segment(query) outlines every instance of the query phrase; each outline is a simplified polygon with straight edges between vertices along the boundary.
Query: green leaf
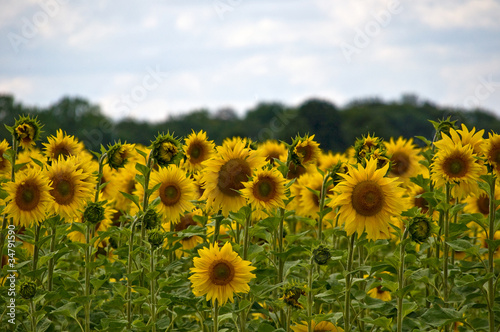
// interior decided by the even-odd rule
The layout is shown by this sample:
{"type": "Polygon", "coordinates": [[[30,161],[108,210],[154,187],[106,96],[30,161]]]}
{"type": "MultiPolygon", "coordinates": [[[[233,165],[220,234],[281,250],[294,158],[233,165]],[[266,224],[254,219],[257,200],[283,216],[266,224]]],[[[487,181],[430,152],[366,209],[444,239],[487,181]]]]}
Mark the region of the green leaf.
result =
{"type": "Polygon", "coordinates": [[[135,195],[132,195],[122,191],[119,192],[125,197],[130,200],[140,209],[139,197],[135,195]]]}
{"type": "Polygon", "coordinates": [[[144,165],[137,163],[136,163],[135,167],[142,175],[146,176],[149,172],[150,171],[148,167],[144,165]]]}
{"type": "Polygon", "coordinates": [[[448,241],[446,242],[453,250],[461,252],[461,251],[465,251],[473,246],[469,241],[461,239],[456,239],[458,240],[448,241]]]}
{"type": "Polygon", "coordinates": [[[439,327],[445,325],[458,321],[462,320],[462,314],[455,310],[450,308],[442,308],[438,306],[433,306],[424,313],[421,317],[423,321],[430,325],[435,327],[439,327]]]}
{"type": "Polygon", "coordinates": [[[77,303],[73,302],[68,302],[62,306],[52,311],[51,314],[55,314],[62,315],[66,317],[74,318],[76,321],[78,313],[78,312],[82,310],[83,306],[79,306],[77,303]]]}

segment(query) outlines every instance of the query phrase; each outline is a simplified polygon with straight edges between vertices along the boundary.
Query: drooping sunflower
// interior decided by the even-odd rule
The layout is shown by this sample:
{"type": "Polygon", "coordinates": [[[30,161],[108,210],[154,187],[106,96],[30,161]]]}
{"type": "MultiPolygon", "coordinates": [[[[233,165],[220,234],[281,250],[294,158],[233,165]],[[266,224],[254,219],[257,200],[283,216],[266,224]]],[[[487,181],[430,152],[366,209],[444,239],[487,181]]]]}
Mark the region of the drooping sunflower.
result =
{"type": "Polygon", "coordinates": [[[51,182],[51,187],[50,194],[54,200],[52,207],[52,212],[66,218],[73,218],[78,216],[78,211],[82,210],[88,199],[92,198],[93,192],[92,193],[93,186],[89,183],[83,181],[89,176],[84,173],[82,169],[78,169],[77,164],[77,157],[69,157],[66,159],[60,159],[53,162],[47,171],[47,176],[51,182]]]}
{"type": "Polygon", "coordinates": [[[206,167],[203,178],[205,182],[205,188],[202,199],[207,199],[207,208],[221,209],[224,216],[228,215],[230,211],[237,211],[246,204],[245,199],[238,191],[244,188],[244,182],[247,182],[252,175],[254,169],[260,169],[265,163],[265,159],[258,153],[245,147],[245,143],[241,141],[235,143],[234,150],[226,146],[219,147],[217,155],[213,158],[205,162],[206,167]]]}
{"type": "Polygon", "coordinates": [[[315,135],[310,136],[310,137],[306,135],[304,138],[298,137],[298,141],[294,147],[293,151],[298,157],[301,164],[304,165],[311,163],[315,163],[317,160],[322,150],[319,147],[319,143],[315,142],[314,139],[315,135]]]}
{"type": "Polygon", "coordinates": [[[258,210],[266,210],[270,211],[275,208],[285,208],[284,199],[286,199],[285,190],[285,180],[280,172],[274,169],[269,170],[260,170],[256,171],[252,180],[242,184],[246,187],[240,191],[250,204],[250,205],[258,210]]]}
{"type": "Polygon", "coordinates": [[[250,289],[249,284],[250,280],[256,277],[251,271],[255,270],[250,261],[243,260],[233,249],[230,242],[226,242],[224,246],[220,248],[211,244],[209,248],[203,248],[198,250],[199,257],[193,258],[194,267],[189,270],[193,273],[189,278],[192,284],[193,292],[195,296],[201,296],[206,295],[206,300],[213,303],[217,300],[222,307],[228,300],[234,303],[234,293],[248,293],[250,289]]]}
{"type": "Polygon", "coordinates": [[[500,176],[500,135],[493,133],[489,133],[488,138],[482,146],[484,156],[485,156],[489,165],[493,168],[493,172],[498,176],[500,176]]]}
{"type": "Polygon", "coordinates": [[[51,136],[47,138],[48,143],[43,143],[46,156],[51,160],[54,161],[58,160],[61,155],[64,158],[71,156],[75,156],[79,154],[84,148],[82,143],[77,140],[74,136],[65,134],[61,129],[57,129],[56,136],[51,136]]]}
{"type": "MultiPolygon", "coordinates": [[[[333,323],[326,321],[322,321],[318,323],[317,323],[313,320],[312,319],[311,324],[312,328],[314,332],[344,332],[344,330],[340,327],[335,326],[333,323]]],[[[308,326],[307,322],[303,322],[300,324],[289,327],[295,332],[307,332],[308,330],[308,326]]]]}
{"type": "Polygon", "coordinates": [[[153,172],[151,176],[151,188],[155,187],[157,184],[161,184],[158,189],[154,191],[150,197],[151,201],[160,196],[160,203],[157,208],[159,213],[175,224],[179,221],[181,215],[186,211],[191,212],[194,207],[193,203],[190,201],[194,199],[196,189],[193,181],[191,178],[187,177],[185,171],[174,165],[169,165],[171,166],[161,168],[158,172],[153,172]]]}
{"type": "Polygon", "coordinates": [[[286,147],[281,143],[277,141],[273,140],[268,140],[258,146],[258,149],[261,153],[266,159],[266,161],[274,165],[276,159],[281,161],[286,162],[288,152],[286,147]]]}
{"type": "Polygon", "coordinates": [[[377,169],[377,161],[371,158],[367,163],[365,168],[358,164],[358,168],[348,165],[349,170],[347,174],[339,174],[344,178],[334,189],[340,193],[331,201],[330,206],[334,207],[339,206],[339,219],[343,224],[348,236],[352,235],[356,231],[359,237],[365,230],[368,239],[376,240],[382,238],[390,238],[389,223],[390,217],[394,215],[399,215],[405,208],[405,204],[402,198],[405,191],[394,178],[390,178],[384,177],[388,170],[389,164],[380,169],[377,169]]]}
{"type": "Polygon", "coordinates": [[[392,137],[388,143],[386,143],[387,153],[391,162],[391,166],[388,177],[398,177],[406,185],[410,185],[410,178],[416,176],[419,172],[421,166],[418,161],[421,159],[418,155],[419,151],[417,147],[413,143],[413,139],[406,139],[399,137],[396,142],[392,137]]]}
{"type": "Polygon", "coordinates": [[[202,130],[197,133],[193,132],[185,138],[185,143],[183,147],[185,153],[186,159],[184,166],[189,172],[199,171],[203,169],[203,162],[211,158],[215,151],[215,144],[207,139],[206,133],[202,130]]]}
{"type": "Polygon", "coordinates": [[[5,158],[4,159],[3,155],[9,148],[9,144],[4,138],[4,140],[0,142],[0,178],[1,178],[5,175],[9,175],[11,171],[11,165],[9,161],[5,158]]]}
{"type": "Polygon", "coordinates": [[[33,223],[38,224],[44,220],[47,212],[53,204],[53,200],[49,192],[51,189],[49,179],[42,174],[40,170],[32,169],[28,169],[17,175],[16,181],[4,183],[3,186],[8,195],[6,199],[7,204],[3,212],[9,214],[13,219],[15,225],[30,227],[33,223]]]}
{"type": "Polygon", "coordinates": [[[435,183],[436,187],[440,188],[444,187],[446,183],[454,184],[452,191],[453,196],[460,199],[470,194],[478,194],[479,189],[478,185],[479,177],[484,173],[484,167],[478,163],[473,152],[471,145],[464,146],[459,142],[454,142],[448,135],[442,135],[442,139],[434,144],[438,147],[438,151],[435,155],[431,167],[431,178],[435,183]]]}

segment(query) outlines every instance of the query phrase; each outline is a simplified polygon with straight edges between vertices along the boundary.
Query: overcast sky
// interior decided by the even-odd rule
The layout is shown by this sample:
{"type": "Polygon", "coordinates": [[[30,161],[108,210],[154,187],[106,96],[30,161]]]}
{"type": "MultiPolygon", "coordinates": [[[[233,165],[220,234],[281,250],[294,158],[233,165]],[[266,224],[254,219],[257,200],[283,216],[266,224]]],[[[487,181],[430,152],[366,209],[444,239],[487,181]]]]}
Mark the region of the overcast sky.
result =
{"type": "Polygon", "coordinates": [[[233,107],[240,115],[260,101],[276,101],[292,106],[312,97],[326,98],[341,107],[353,99],[376,96],[388,100],[399,99],[403,93],[412,93],[443,106],[467,107],[479,106],[500,114],[500,0],[432,0],[404,1],[369,0],[338,1],[333,0],[183,0],[129,1],[36,0],[0,0],[0,93],[12,93],[17,100],[27,105],[47,106],[65,96],[80,96],[100,105],[106,114],[116,119],[131,115],[141,119],[161,120],[170,114],[177,114],[204,107],[214,110],[224,107],[233,107]]]}

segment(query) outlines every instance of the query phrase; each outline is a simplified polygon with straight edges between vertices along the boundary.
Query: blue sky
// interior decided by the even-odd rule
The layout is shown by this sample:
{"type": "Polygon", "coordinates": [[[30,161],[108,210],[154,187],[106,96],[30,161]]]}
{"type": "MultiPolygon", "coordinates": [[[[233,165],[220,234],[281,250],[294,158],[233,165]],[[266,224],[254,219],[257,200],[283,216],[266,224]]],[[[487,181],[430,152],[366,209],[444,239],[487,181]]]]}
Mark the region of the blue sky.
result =
{"type": "Polygon", "coordinates": [[[26,105],[47,106],[65,96],[80,96],[100,105],[106,114],[116,119],[128,116],[151,120],[161,120],[169,116],[205,107],[213,110],[232,106],[240,115],[260,101],[276,101],[293,106],[311,97],[325,98],[340,106],[354,99],[375,96],[388,100],[399,99],[403,93],[414,93],[439,105],[470,108],[477,105],[500,115],[500,2],[493,0],[390,1],[380,0],[337,1],[333,0],[194,0],[110,1],[88,2],[81,0],[3,0],[0,4],[0,93],[10,93],[26,105]]]}

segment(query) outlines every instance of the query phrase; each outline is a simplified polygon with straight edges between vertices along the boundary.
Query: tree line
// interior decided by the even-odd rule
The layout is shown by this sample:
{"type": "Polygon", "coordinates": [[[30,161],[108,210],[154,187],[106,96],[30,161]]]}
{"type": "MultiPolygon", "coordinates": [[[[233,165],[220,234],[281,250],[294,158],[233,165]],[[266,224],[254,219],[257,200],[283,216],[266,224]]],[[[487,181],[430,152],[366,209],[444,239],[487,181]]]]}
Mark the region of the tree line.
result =
{"type": "MultiPolygon", "coordinates": [[[[483,109],[470,110],[439,106],[429,101],[421,100],[416,95],[403,95],[398,101],[384,101],[378,98],[357,99],[342,107],[337,106],[329,100],[314,98],[307,99],[298,106],[291,106],[276,102],[261,102],[241,116],[228,107],[214,111],[206,109],[197,109],[185,114],[166,117],[165,121],[155,122],[140,121],[132,118],[115,120],[105,115],[99,106],[79,97],[64,97],[55,103],[45,108],[27,106],[16,100],[12,94],[0,95],[0,121],[11,126],[15,118],[23,114],[36,115],[44,126],[41,138],[45,142],[47,135],[54,135],[59,128],[63,129],[66,133],[78,137],[89,150],[99,150],[100,145],[113,144],[117,140],[148,145],[158,133],[169,131],[180,137],[188,135],[192,131],[206,130],[209,138],[220,144],[224,138],[233,136],[248,137],[257,142],[269,139],[282,140],[288,142],[298,134],[315,134],[315,138],[323,149],[341,153],[354,143],[355,139],[370,133],[387,140],[391,137],[396,138],[400,136],[407,138],[423,136],[431,140],[435,131],[429,120],[437,120],[449,117],[458,124],[464,123],[469,128],[483,129],[500,133],[500,119],[492,113],[483,109]]],[[[10,140],[8,131],[2,126],[0,130],[0,140],[4,139],[10,140]]]]}

